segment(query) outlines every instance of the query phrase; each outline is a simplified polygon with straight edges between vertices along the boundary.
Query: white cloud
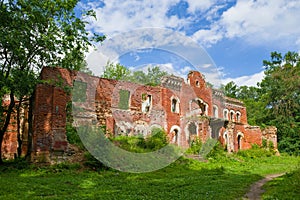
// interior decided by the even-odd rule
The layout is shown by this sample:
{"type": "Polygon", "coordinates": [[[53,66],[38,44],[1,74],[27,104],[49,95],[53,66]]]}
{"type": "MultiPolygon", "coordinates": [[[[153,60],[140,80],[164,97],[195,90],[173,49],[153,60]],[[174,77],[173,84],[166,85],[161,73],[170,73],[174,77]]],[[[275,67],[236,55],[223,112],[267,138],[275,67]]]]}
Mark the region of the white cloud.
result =
{"type": "MultiPolygon", "coordinates": [[[[179,18],[175,16],[168,17],[167,14],[170,8],[180,2],[180,0],[166,0],[162,1],[152,0],[133,0],[129,1],[119,0],[103,0],[105,6],[99,6],[99,2],[90,3],[82,6],[93,8],[96,12],[98,21],[90,19],[88,26],[89,31],[94,31],[102,33],[113,39],[116,34],[125,32],[129,33],[138,28],[156,27],[159,28],[171,28],[174,30],[181,30],[181,33],[186,34],[184,31],[193,29],[192,38],[200,44],[208,47],[221,41],[227,38],[240,38],[250,45],[262,45],[270,44],[274,47],[280,47],[285,46],[289,48],[295,47],[300,50],[300,28],[299,24],[300,14],[300,0],[237,0],[236,4],[223,13],[220,18],[216,17],[220,14],[220,10],[226,3],[216,0],[185,0],[188,4],[187,10],[191,16],[184,18],[179,18]],[[196,27],[192,22],[199,17],[204,18],[213,23],[207,25],[205,29],[196,27]],[[205,13],[201,16],[199,16],[199,11],[205,13]]],[[[175,42],[179,43],[174,36],[167,37],[163,34],[156,34],[153,40],[144,40],[136,41],[135,38],[128,38],[125,33],[123,38],[118,36],[117,47],[120,53],[122,49],[130,49],[128,45],[132,47],[148,47],[160,41],[171,46],[175,42]]],[[[96,54],[90,54],[89,63],[92,63],[93,68],[98,68],[99,64],[106,63],[107,58],[96,59],[96,54]]],[[[240,83],[253,84],[260,77],[259,73],[250,77],[241,77],[236,80],[240,83]],[[250,79],[253,79],[252,83],[250,79]]],[[[189,60],[194,52],[193,57],[202,57],[195,51],[186,51],[176,49],[176,53],[180,52],[180,56],[189,60]]],[[[111,53],[109,59],[118,59],[119,55],[111,53]]],[[[186,44],[177,45],[184,48],[186,44]]],[[[198,65],[198,61],[192,64],[198,65]]],[[[209,77],[214,78],[212,73],[209,77]]],[[[137,61],[140,58],[136,57],[137,61]]]]}
{"type": "Polygon", "coordinates": [[[224,85],[232,81],[236,83],[239,86],[257,86],[257,83],[262,81],[265,75],[264,76],[264,71],[261,71],[261,72],[251,75],[247,76],[243,76],[235,78],[227,78],[222,80],[222,84],[224,84],[224,85]]]}
{"type": "Polygon", "coordinates": [[[90,3],[90,5],[96,12],[97,17],[98,21],[92,20],[91,19],[89,28],[90,28],[108,35],[111,36],[116,33],[133,30],[134,29],[144,27],[163,27],[175,28],[182,27],[184,20],[179,19],[175,16],[167,17],[166,14],[171,6],[176,4],[181,0],[163,0],[165,1],[147,0],[142,1],[134,0],[129,1],[119,0],[104,0],[105,7],[97,7],[97,2],[94,3],[90,3]]]}
{"type": "Polygon", "coordinates": [[[200,30],[194,33],[192,37],[198,42],[202,45],[207,46],[205,47],[210,47],[211,45],[216,43],[220,41],[224,37],[221,31],[219,31],[216,27],[212,27],[212,29],[204,30],[200,30]]]}
{"type": "Polygon", "coordinates": [[[190,71],[193,69],[189,66],[184,66],[186,67],[180,68],[180,73],[185,75],[190,71]]]}
{"type": "Polygon", "coordinates": [[[294,45],[300,34],[300,28],[299,24],[300,14],[300,0],[258,0],[254,1],[244,0],[238,0],[235,6],[232,7],[223,13],[221,19],[215,22],[211,25],[209,30],[199,30],[195,32],[193,37],[198,41],[201,42],[214,44],[224,38],[234,38],[236,37],[245,39],[250,45],[257,45],[276,44],[279,46],[285,46],[294,45]]]}
{"type": "Polygon", "coordinates": [[[210,8],[211,6],[215,4],[216,0],[186,0],[186,3],[187,1],[189,5],[188,10],[189,12],[193,13],[198,10],[206,10],[210,8]]]}

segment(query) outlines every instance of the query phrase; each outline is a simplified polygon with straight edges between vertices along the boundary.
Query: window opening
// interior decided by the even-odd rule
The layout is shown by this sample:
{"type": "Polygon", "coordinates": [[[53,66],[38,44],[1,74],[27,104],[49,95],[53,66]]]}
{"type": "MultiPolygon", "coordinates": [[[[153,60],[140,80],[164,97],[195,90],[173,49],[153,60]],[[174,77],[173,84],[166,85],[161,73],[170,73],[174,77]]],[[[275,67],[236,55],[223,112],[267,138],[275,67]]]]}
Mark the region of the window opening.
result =
{"type": "Polygon", "coordinates": [[[118,107],[119,109],[128,110],[129,108],[129,102],[130,92],[127,90],[120,90],[119,93],[119,103],[118,107]]]}
{"type": "Polygon", "coordinates": [[[145,112],[149,112],[152,104],[152,97],[151,95],[143,94],[142,95],[142,112],[147,113],[145,112]]]}

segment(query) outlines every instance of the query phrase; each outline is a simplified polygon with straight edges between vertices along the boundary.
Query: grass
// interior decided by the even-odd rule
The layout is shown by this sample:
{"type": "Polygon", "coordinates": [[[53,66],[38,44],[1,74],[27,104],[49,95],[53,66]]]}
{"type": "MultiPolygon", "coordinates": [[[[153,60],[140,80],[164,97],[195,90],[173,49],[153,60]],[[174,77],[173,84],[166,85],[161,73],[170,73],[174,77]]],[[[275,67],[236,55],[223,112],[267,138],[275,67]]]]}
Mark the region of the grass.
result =
{"type": "Polygon", "coordinates": [[[298,169],[283,176],[275,179],[269,182],[263,187],[266,191],[267,192],[263,194],[263,199],[300,199],[300,195],[299,191],[300,187],[300,165],[298,169]]]}
{"type": "MultiPolygon", "coordinates": [[[[191,159],[181,158],[166,168],[154,172],[141,174],[127,173],[111,170],[101,170],[95,171],[81,167],[77,164],[63,164],[47,167],[28,166],[24,163],[8,163],[0,167],[0,199],[240,199],[248,190],[250,185],[264,176],[271,173],[290,172],[296,169],[300,158],[288,156],[275,157],[275,156],[255,158],[247,157],[243,157],[235,155],[226,155],[218,159],[210,159],[209,162],[199,162],[191,159]]],[[[287,177],[287,181],[295,176],[299,178],[299,173],[295,175],[292,173],[291,177],[287,177]]]]}

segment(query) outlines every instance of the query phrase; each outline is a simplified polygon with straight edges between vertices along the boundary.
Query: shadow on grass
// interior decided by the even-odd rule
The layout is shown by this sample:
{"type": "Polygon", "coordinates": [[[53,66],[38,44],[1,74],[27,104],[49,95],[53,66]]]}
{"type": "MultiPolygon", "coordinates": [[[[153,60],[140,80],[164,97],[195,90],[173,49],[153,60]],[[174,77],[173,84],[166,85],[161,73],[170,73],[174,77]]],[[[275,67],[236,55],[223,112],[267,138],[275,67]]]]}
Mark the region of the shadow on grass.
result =
{"type": "Polygon", "coordinates": [[[55,168],[37,168],[33,169],[29,167],[19,170],[0,165],[0,199],[39,199],[43,198],[52,199],[234,199],[242,197],[247,191],[250,185],[263,177],[250,173],[230,171],[226,168],[221,166],[216,166],[187,159],[181,158],[167,167],[154,172],[144,173],[139,174],[118,172],[114,170],[109,170],[97,172],[88,170],[80,171],[75,169],[55,168]]]}

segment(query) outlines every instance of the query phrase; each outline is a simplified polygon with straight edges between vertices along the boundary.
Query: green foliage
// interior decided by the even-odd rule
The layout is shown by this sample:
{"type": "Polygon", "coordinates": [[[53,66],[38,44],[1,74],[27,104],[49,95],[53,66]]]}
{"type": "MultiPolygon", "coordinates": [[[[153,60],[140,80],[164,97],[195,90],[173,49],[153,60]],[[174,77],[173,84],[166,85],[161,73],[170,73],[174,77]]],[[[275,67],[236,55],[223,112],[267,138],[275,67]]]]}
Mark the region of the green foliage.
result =
{"type": "Polygon", "coordinates": [[[221,144],[220,142],[215,142],[217,143],[212,143],[214,144],[213,148],[210,149],[209,153],[205,156],[207,159],[214,160],[223,161],[226,157],[226,153],[227,153],[224,149],[224,148],[221,144]]]}
{"type": "MultiPolygon", "coordinates": [[[[46,0],[42,1],[38,0],[9,0],[0,2],[0,50],[0,72],[0,93],[1,99],[4,94],[10,94],[10,105],[2,122],[0,128],[0,143],[2,143],[3,136],[7,129],[11,114],[14,108],[14,97],[18,97],[18,99],[25,99],[32,95],[38,81],[39,73],[44,66],[59,66],[65,68],[79,70],[83,66],[84,54],[87,52],[93,38],[89,38],[89,33],[85,30],[86,22],[83,17],[87,18],[95,14],[91,11],[83,11],[75,14],[74,10],[79,0],[62,1],[52,0],[46,0]]],[[[105,37],[95,36],[94,39],[101,41],[105,37]]],[[[0,152],[0,163],[2,160],[0,152]]]]}
{"type": "Polygon", "coordinates": [[[266,149],[268,146],[267,141],[268,140],[264,139],[262,141],[262,147],[266,149]]]}
{"type": "Polygon", "coordinates": [[[129,109],[129,105],[130,91],[126,90],[120,90],[119,93],[120,98],[118,99],[120,99],[119,102],[119,109],[127,110],[129,109]]]}
{"type": "MultiPolygon", "coordinates": [[[[289,156],[277,157],[271,157],[251,159],[245,161],[229,160],[226,162],[199,162],[195,160],[180,158],[175,162],[166,168],[157,171],[146,173],[126,173],[113,170],[101,170],[101,168],[94,168],[82,169],[77,164],[73,165],[63,163],[52,167],[31,167],[20,170],[15,169],[5,170],[5,166],[0,166],[0,174],[0,189],[1,199],[101,199],[186,199],[239,199],[248,191],[251,184],[263,178],[264,175],[277,173],[288,172],[296,168],[299,158],[289,156]],[[9,185],[14,187],[6,187],[9,185]]],[[[291,191],[295,192],[295,199],[297,199],[298,190],[294,190],[299,186],[299,177],[293,173],[288,173],[284,181],[267,194],[289,194],[293,197],[291,191]],[[277,187],[278,192],[274,191],[277,187]]]]}
{"type": "Polygon", "coordinates": [[[141,84],[155,86],[159,85],[162,77],[168,75],[168,73],[160,70],[161,69],[157,66],[150,68],[150,66],[147,70],[147,73],[146,73],[142,71],[131,71],[124,66],[120,65],[119,63],[115,64],[109,62],[105,68],[105,69],[104,73],[102,77],[116,80],[121,80],[128,81],[141,84]]]}
{"type": "Polygon", "coordinates": [[[116,80],[127,80],[130,74],[130,71],[125,67],[119,64],[120,63],[115,64],[108,62],[106,66],[102,77],[116,80]]]}
{"type": "Polygon", "coordinates": [[[297,137],[285,137],[280,140],[278,144],[278,147],[282,152],[287,153],[290,155],[300,155],[300,136],[295,136],[297,137]]]}
{"type": "Polygon", "coordinates": [[[162,148],[163,147],[168,144],[168,141],[167,136],[164,130],[159,128],[153,128],[151,132],[151,136],[148,138],[146,138],[146,148],[153,150],[157,150],[162,148]]]}
{"type": "Polygon", "coordinates": [[[270,200],[273,199],[299,199],[299,195],[300,177],[300,167],[298,167],[298,169],[292,172],[288,173],[283,176],[266,183],[267,184],[262,187],[267,191],[263,194],[262,199],[270,200]]]}
{"type": "Polygon", "coordinates": [[[251,149],[243,150],[238,151],[237,154],[237,155],[247,159],[259,158],[264,157],[270,157],[274,155],[274,152],[263,148],[261,148],[257,145],[253,145],[251,149]]]}
{"type": "Polygon", "coordinates": [[[89,152],[85,152],[84,156],[85,160],[84,165],[85,166],[93,170],[98,171],[106,170],[110,169],[110,168],[106,166],[97,159],[90,153],[89,152]]]}
{"type": "Polygon", "coordinates": [[[227,95],[231,97],[235,97],[243,101],[247,108],[248,123],[254,125],[259,125],[264,127],[270,125],[276,126],[278,131],[278,146],[280,151],[300,155],[298,149],[300,149],[299,136],[300,138],[300,94],[299,90],[300,84],[300,57],[298,53],[294,52],[287,52],[284,56],[280,53],[276,52],[272,52],[270,61],[264,59],[263,63],[265,67],[265,76],[261,83],[258,83],[258,87],[250,87],[244,86],[238,87],[232,82],[228,83],[224,88],[227,95]]]}
{"type": "Polygon", "coordinates": [[[224,86],[224,85],[221,86],[221,90],[224,91],[225,96],[227,96],[233,98],[237,98],[238,88],[238,86],[232,81],[228,83],[224,86]]]}
{"type": "Polygon", "coordinates": [[[186,153],[191,154],[199,154],[202,147],[202,143],[200,138],[196,137],[195,140],[192,141],[189,148],[187,149],[186,153]]]}
{"type": "Polygon", "coordinates": [[[142,136],[118,136],[111,138],[110,138],[114,143],[116,145],[123,149],[127,150],[128,151],[140,153],[145,152],[149,152],[157,150],[163,148],[166,144],[167,146],[168,142],[166,134],[163,130],[158,128],[154,128],[151,132],[151,134],[149,137],[145,138],[142,136]]]}

